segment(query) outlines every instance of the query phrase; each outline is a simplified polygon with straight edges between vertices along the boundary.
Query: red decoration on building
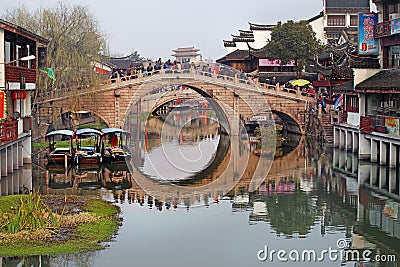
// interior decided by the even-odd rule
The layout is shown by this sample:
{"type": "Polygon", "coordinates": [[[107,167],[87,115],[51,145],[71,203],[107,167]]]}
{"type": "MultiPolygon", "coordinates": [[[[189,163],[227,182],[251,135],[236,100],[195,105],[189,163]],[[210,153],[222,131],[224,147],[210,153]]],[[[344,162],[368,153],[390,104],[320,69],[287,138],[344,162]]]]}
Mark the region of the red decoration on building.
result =
{"type": "Polygon", "coordinates": [[[13,100],[18,99],[25,99],[26,97],[26,91],[20,90],[16,90],[18,91],[12,91],[12,98],[13,100]]]}

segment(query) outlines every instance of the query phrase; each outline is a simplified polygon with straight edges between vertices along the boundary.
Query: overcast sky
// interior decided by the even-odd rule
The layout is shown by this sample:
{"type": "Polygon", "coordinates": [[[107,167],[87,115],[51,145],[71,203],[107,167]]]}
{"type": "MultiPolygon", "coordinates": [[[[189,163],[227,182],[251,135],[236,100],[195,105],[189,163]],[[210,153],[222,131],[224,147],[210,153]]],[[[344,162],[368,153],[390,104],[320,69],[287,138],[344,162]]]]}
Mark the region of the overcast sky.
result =
{"type": "MultiPolygon", "coordinates": [[[[215,60],[225,55],[226,51],[223,45],[223,40],[231,40],[231,34],[238,34],[238,30],[249,30],[249,22],[260,24],[274,24],[278,21],[309,19],[323,11],[323,0],[317,0],[200,0],[196,1],[190,0],[89,0],[69,0],[65,3],[86,5],[99,23],[103,32],[107,34],[112,54],[130,54],[131,51],[136,50],[143,56],[155,60],[161,56],[163,60],[171,58],[172,50],[181,47],[194,46],[200,49],[204,59],[211,59],[215,60]]],[[[58,2],[54,0],[1,0],[1,16],[7,8],[24,5],[31,9],[50,6],[58,2]]]]}

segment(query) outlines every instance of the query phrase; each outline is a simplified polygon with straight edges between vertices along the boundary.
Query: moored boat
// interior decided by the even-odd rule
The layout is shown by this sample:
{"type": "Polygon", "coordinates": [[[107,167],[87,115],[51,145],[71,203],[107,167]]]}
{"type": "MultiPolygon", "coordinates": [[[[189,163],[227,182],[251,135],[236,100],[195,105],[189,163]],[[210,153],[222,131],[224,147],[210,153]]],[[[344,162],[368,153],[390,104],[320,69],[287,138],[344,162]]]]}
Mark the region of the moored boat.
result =
{"type": "Polygon", "coordinates": [[[75,135],[76,139],[76,149],[75,153],[74,160],[76,164],[97,164],[102,162],[102,158],[100,149],[101,139],[102,133],[97,130],[89,128],[83,128],[85,129],[80,129],[76,131],[75,135]]]}
{"type": "Polygon", "coordinates": [[[103,133],[102,152],[103,161],[109,163],[125,163],[131,161],[131,155],[128,149],[128,145],[130,138],[130,133],[122,129],[116,128],[105,128],[100,131],[103,133]]]}
{"type": "Polygon", "coordinates": [[[56,130],[46,134],[46,138],[48,139],[49,145],[49,150],[46,156],[48,160],[48,164],[57,164],[70,162],[74,156],[74,150],[72,145],[73,131],[69,130],[56,130]]]}

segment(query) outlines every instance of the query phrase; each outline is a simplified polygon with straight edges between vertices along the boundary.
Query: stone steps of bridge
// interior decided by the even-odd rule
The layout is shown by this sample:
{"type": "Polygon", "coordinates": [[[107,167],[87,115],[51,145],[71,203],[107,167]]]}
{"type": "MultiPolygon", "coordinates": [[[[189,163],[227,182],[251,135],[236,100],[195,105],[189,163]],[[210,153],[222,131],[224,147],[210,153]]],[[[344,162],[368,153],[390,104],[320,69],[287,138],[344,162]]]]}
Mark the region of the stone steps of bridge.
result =
{"type": "Polygon", "coordinates": [[[320,122],[323,129],[323,134],[324,140],[328,143],[332,143],[334,142],[333,125],[331,122],[330,114],[322,114],[320,118],[320,122]]]}

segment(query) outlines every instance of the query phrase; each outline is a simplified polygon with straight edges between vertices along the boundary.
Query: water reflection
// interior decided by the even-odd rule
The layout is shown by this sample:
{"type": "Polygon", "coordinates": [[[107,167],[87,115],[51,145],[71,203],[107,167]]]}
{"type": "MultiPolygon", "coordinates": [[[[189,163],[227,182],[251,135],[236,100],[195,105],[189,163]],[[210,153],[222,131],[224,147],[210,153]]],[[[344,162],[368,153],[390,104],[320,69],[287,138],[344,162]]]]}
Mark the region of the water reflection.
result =
{"type": "MultiPolygon", "coordinates": [[[[248,192],[252,171],[257,165],[260,157],[250,153],[249,164],[237,184],[227,192],[220,190],[210,191],[206,194],[178,195],[163,199],[147,193],[138,184],[125,165],[104,165],[64,169],[56,167],[35,171],[33,181],[31,175],[14,173],[13,178],[2,177],[0,182],[2,195],[18,192],[23,184],[30,190],[39,190],[43,193],[96,194],[119,205],[122,209],[123,225],[115,239],[105,250],[71,255],[1,258],[2,266],[101,266],[132,265],[132,257],[138,266],[263,266],[267,264],[274,266],[288,266],[291,262],[259,262],[256,253],[266,245],[271,249],[326,249],[330,247],[337,249],[336,240],[343,239],[349,243],[351,249],[359,250],[372,249],[375,254],[392,254],[400,259],[399,187],[398,170],[361,161],[355,155],[337,150],[320,149],[306,140],[293,137],[292,141],[286,140],[280,144],[269,174],[255,191],[248,192]]],[[[180,185],[188,187],[211,183],[220,175],[216,170],[225,161],[223,156],[217,165],[207,164],[209,173],[200,179],[180,185]]],[[[143,144],[140,155],[146,163],[145,155],[153,153],[162,145],[161,136],[154,135],[143,144]]],[[[338,261],[310,262],[306,266],[362,266],[357,261],[338,261]]],[[[193,138],[198,144],[217,140],[207,134],[200,138],[193,138]]],[[[380,262],[373,266],[400,266],[398,262],[380,262]]],[[[176,150],[180,145],[178,140],[173,140],[176,150]]],[[[219,138],[218,145],[223,141],[219,138]]],[[[144,132],[141,137],[146,138],[144,132]]]]}
{"type": "Polygon", "coordinates": [[[3,196],[15,194],[22,194],[27,193],[31,191],[33,187],[32,182],[32,171],[31,166],[28,165],[23,167],[13,171],[15,172],[4,177],[0,177],[0,196],[3,196]]]}

